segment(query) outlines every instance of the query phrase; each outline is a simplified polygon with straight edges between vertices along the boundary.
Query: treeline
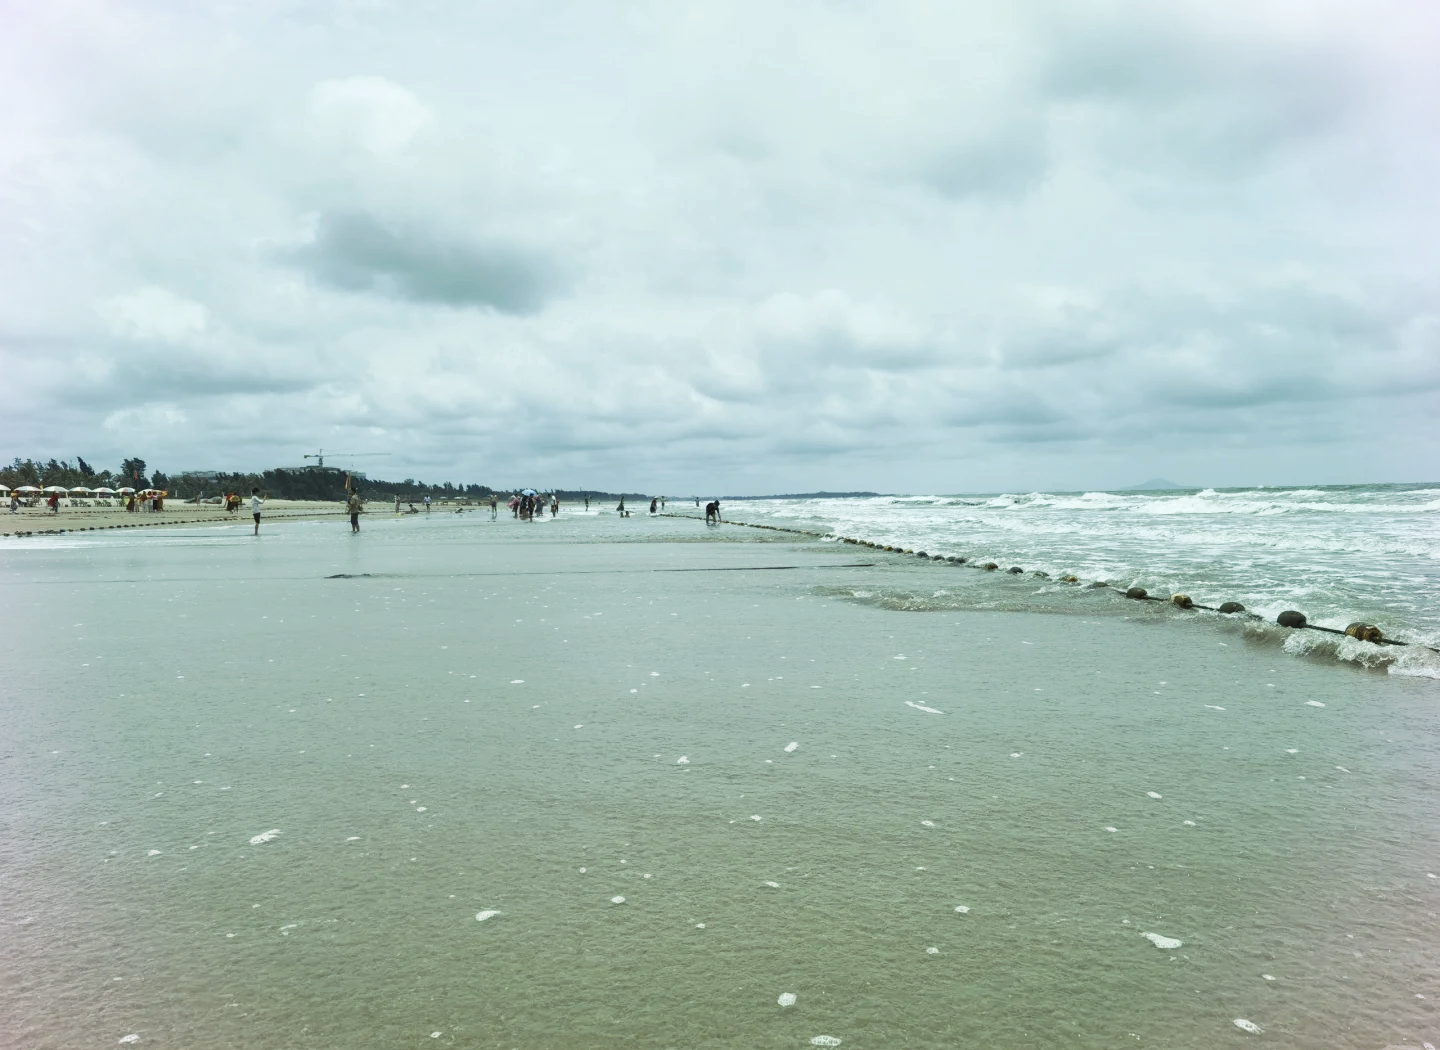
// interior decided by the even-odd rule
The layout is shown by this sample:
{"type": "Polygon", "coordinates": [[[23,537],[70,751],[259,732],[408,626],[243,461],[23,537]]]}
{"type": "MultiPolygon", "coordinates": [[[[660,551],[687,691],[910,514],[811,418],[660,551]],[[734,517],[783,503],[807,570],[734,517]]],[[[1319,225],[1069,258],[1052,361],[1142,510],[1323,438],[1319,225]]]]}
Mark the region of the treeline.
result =
{"type": "Polygon", "coordinates": [[[123,460],[120,470],[114,471],[95,468],[79,456],[73,464],[68,461],[51,459],[47,462],[16,457],[9,466],[0,467],[0,482],[12,488],[22,485],[46,486],[59,485],[69,488],[83,486],[91,488],[106,487],[165,488],[168,483],[167,476],[158,471],[147,477],[145,461],[139,458],[123,460]]]}
{"type": "MultiPolygon", "coordinates": [[[[347,471],[330,467],[278,468],[257,473],[243,472],[206,474],[192,472],[168,475],[158,469],[147,473],[146,460],[136,457],[123,460],[118,470],[97,469],[79,456],[74,463],[53,459],[42,461],[16,457],[9,466],[0,467],[0,483],[13,488],[23,485],[76,487],[153,488],[169,491],[171,498],[184,499],[235,492],[246,496],[256,487],[269,498],[315,501],[345,500],[347,471]]],[[[507,499],[512,489],[496,490],[476,483],[428,483],[410,478],[399,481],[357,477],[356,484],[367,499],[422,500],[427,494],[434,499],[487,499],[494,493],[507,499]]],[[[560,490],[556,493],[563,502],[620,499],[621,494],[589,490],[560,490]]],[[[624,493],[626,500],[649,500],[648,494],[624,493]]]]}

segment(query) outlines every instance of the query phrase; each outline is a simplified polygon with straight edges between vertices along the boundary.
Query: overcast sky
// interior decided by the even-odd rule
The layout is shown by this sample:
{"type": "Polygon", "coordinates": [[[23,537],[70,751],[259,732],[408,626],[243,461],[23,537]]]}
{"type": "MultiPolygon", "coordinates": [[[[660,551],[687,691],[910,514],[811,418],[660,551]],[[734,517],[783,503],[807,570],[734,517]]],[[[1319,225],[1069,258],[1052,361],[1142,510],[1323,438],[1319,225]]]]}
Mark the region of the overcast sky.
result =
{"type": "Polygon", "coordinates": [[[706,494],[849,489],[936,492],[1118,487],[1158,475],[1197,486],[1435,480],[1440,442],[1440,14],[1406,2],[912,2],[908,0],[508,2],[409,0],[0,0],[0,454],[85,459],[108,468],[133,455],[167,471],[284,466],[319,448],[392,454],[355,464],[381,476],[706,494]]]}

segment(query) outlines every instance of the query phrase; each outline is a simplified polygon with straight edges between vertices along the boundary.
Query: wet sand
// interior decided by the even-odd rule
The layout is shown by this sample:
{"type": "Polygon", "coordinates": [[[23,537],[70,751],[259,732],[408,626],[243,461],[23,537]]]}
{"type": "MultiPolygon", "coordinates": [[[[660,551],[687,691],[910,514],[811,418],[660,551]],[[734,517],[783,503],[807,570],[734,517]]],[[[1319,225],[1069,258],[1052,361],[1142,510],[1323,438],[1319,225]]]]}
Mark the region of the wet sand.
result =
{"type": "Polygon", "coordinates": [[[980,612],[904,613],[846,600],[843,592],[930,578],[916,561],[665,522],[480,522],[466,519],[348,531],[285,523],[257,541],[205,530],[0,548],[6,580],[44,585],[14,591],[12,643],[30,656],[2,684],[5,935],[0,941],[5,1048],[110,1045],[133,1033],[143,1046],[807,1047],[824,1035],[850,1047],[1210,1047],[1248,1044],[1369,1050],[1436,1040],[1436,726],[1434,685],[1302,660],[1191,621],[980,612]]]}
{"type": "MultiPolygon", "coordinates": [[[[55,534],[61,532],[164,526],[252,523],[248,502],[232,515],[222,507],[209,504],[197,505],[168,501],[163,512],[127,512],[123,507],[63,506],[54,514],[43,506],[22,509],[13,515],[0,508],[0,536],[55,534]]],[[[276,500],[266,500],[261,521],[280,521],[313,520],[346,515],[345,505],[341,502],[276,500]]],[[[372,517],[394,518],[393,503],[367,503],[365,515],[372,517]]]]}

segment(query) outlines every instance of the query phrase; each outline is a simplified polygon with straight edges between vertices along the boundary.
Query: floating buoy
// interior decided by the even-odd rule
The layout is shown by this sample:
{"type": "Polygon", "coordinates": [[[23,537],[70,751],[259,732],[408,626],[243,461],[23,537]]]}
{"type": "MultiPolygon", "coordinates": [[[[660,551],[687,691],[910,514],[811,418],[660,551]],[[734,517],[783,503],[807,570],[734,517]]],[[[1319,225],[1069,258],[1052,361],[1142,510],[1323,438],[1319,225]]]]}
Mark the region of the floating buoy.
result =
{"type": "Polygon", "coordinates": [[[928,553],[924,551],[920,551],[915,555],[919,558],[925,559],[929,559],[928,553]]]}
{"type": "Polygon", "coordinates": [[[1224,602],[1219,608],[1219,612],[1223,614],[1231,614],[1245,611],[1245,606],[1238,602],[1224,602]]]}
{"type": "Polygon", "coordinates": [[[991,562],[987,562],[981,567],[986,571],[994,571],[999,568],[998,564],[991,562]]]}
{"type": "Polygon", "coordinates": [[[1280,613],[1276,621],[1278,625],[1289,628],[1302,628],[1307,626],[1307,617],[1301,612],[1292,610],[1288,610],[1280,613]]]}
{"type": "Polygon", "coordinates": [[[913,549],[907,549],[904,549],[902,553],[909,555],[914,553],[913,549]]]}
{"type": "Polygon", "coordinates": [[[1174,594],[1171,598],[1171,603],[1180,608],[1185,609],[1189,609],[1193,607],[1194,603],[1188,595],[1182,594],[1174,594]]]}
{"type": "Polygon", "coordinates": [[[1125,593],[1125,597],[1135,600],[1144,600],[1148,598],[1148,593],[1146,589],[1141,587],[1131,587],[1125,593]]]}
{"type": "Polygon", "coordinates": [[[1013,566],[1007,570],[1009,574],[1014,574],[1018,575],[1024,572],[1023,568],[1017,566],[1013,566]]]}
{"type": "Polygon", "coordinates": [[[1379,644],[1384,641],[1383,634],[1379,628],[1373,625],[1360,622],[1348,624],[1344,634],[1357,640],[1379,644]]]}

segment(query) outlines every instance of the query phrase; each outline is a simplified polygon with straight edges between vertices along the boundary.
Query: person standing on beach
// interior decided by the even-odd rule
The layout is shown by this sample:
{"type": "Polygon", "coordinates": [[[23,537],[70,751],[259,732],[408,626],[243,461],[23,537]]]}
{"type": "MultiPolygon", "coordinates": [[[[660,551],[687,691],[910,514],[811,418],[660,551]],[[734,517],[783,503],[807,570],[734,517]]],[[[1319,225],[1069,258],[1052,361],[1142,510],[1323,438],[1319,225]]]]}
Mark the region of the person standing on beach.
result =
{"type": "Polygon", "coordinates": [[[360,530],[358,520],[358,516],[363,510],[363,503],[358,489],[352,491],[347,501],[347,509],[349,513],[352,527],[352,533],[358,533],[360,530]]]}
{"type": "Polygon", "coordinates": [[[498,504],[497,497],[492,493],[490,500],[490,506],[492,517],[492,521],[498,519],[498,504]]]}
{"type": "Polygon", "coordinates": [[[558,494],[552,494],[551,503],[551,514],[552,518],[558,516],[559,505],[558,494]]]}
{"type": "Polygon", "coordinates": [[[259,494],[261,490],[257,487],[252,489],[252,495],[250,503],[254,522],[254,535],[258,536],[258,531],[261,520],[261,511],[263,502],[259,494]]]}
{"type": "Polygon", "coordinates": [[[589,498],[587,494],[584,498],[584,502],[585,510],[588,511],[589,507],[589,498]]]}
{"type": "Polygon", "coordinates": [[[425,511],[427,514],[431,512],[431,497],[428,493],[424,498],[425,511]]]}

